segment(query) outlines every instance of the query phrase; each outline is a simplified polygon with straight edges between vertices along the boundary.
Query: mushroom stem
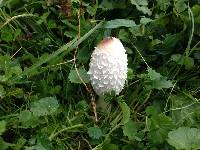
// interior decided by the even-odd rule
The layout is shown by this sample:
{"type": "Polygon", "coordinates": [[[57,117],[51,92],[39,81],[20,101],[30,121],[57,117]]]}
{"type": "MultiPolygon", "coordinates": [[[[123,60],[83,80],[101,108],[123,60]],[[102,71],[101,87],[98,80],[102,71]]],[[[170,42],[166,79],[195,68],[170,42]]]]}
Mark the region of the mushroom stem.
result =
{"type": "Polygon", "coordinates": [[[96,122],[98,122],[97,112],[96,109],[97,107],[94,97],[92,97],[91,102],[92,107],[95,119],[96,122]]]}

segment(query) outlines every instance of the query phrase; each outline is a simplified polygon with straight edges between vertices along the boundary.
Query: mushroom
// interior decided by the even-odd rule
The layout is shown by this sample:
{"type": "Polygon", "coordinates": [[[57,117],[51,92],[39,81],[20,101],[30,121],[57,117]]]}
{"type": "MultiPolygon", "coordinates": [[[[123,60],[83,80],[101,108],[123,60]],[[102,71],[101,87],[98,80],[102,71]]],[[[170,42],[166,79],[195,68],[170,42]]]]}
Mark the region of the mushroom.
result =
{"type": "Polygon", "coordinates": [[[114,37],[107,37],[99,43],[93,52],[91,56],[90,64],[89,65],[89,69],[88,73],[91,81],[92,86],[97,95],[103,95],[110,92],[114,91],[117,96],[120,93],[124,86],[127,76],[127,69],[128,71],[127,64],[127,56],[126,51],[123,46],[119,39],[114,37]]]}

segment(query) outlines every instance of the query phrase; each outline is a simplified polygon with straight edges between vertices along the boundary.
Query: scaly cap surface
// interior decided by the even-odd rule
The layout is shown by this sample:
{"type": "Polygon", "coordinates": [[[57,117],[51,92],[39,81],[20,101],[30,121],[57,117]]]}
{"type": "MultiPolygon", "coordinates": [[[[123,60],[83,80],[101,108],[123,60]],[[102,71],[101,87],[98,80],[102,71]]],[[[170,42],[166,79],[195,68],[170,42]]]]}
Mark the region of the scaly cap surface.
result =
{"type": "Polygon", "coordinates": [[[93,88],[98,95],[102,95],[109,92],[114,91],[118,94],[120,93],[124,86],[126,78],[127,78],[127,58],[126,51],[123,46],[119,39],[112,37],[108,37],[100,42],[95,49],[92,54],[90,64],[89,63],[90,68],[88,72],[93,88]]]}

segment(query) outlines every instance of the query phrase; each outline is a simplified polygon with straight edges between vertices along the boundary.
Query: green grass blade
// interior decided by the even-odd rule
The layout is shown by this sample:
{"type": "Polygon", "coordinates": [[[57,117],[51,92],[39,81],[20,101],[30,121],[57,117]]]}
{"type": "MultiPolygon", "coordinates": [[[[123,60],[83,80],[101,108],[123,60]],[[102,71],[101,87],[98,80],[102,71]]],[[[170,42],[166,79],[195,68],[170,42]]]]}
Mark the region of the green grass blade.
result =
{"type": "Polygon", "coordinates": [[[0,26],[0,30],[5,26],[11,22],[12,21],[19,18],[28,17],[38,17],[36,15],[30,14],[22,14],[20,15],[14,16],[6,21],[3,25],[0,26]]]}
{"type": "Polygon", "coordinates": [[[60,54],[64,52],[68,53],[75,48],[81,43],[85,40],[93,33],[99,28],[103,25],[103,22],[101,22],[98,24],[87,33],[79,39],[77,37],[75,38],[70,42],[63,46],[53,53],[48,56],[49,57],[43,60],[38,61],[38,62],[29,68],[22,72],[23,73],[19,76],[17,78],[16,76],[14,80],[18,79],[20,77],[25,76],[27,75],[35,69],[54,58],[60,54]]]}

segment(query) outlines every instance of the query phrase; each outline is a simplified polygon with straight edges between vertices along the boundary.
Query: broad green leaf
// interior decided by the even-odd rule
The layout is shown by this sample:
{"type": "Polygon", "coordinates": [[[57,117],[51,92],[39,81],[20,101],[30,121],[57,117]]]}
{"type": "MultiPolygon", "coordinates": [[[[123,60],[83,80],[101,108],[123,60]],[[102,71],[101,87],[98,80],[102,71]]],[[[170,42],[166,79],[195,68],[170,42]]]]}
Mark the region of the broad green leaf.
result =
{"type": "Polygon", "coordinates": [[[158,114],[158,112],[154,106],[148,106],[145,111],[148,116],[152,116],[150,115],[154,116],[158,114]]]}
{"type": "Polygon", "coordinates": [[[131,3],[135,5],[140,5],[147,6],[148,5],[148,1],[146,0],[131,0],[131,3]]]}
{"type": "Polygon", "coordinates": [[[177,63],[182,65],[183,63],[183,56],[180,54],[174,54],[171,56],[171,60],[176,62],[177,63]]]}
{"type": "Polygon", "coordinates": [[[22,72],[22,70],[20,66],[14,66],[10,68],[10,73],[13,74],[20,75],[22,72]]]}
{"type": "Polygon", "coordinates": [[[10,70],[7,68],[10,68],[11,61],[9,56],[7,55],[3,55],[5,56],[0,56],[0,68],[1,72],[3,70],[10,70]]]}
{"type": "Polygon", "coordinates": [[[83,68],[79,68],[76,70],[74,69],[70,71],[69,76],[68,75],[69,80],[73,83],[82,83],[82,81],[85,83],[89,83],[90,82],[89,77],[86,70],[83,68]]]}
{"type": "Polygon", "coordinates": [[[174,125],[172,119],[164,114],[160,113],[162,114],[158,114],[151,117],[151,129],[162,128],[167,128],[168,130],[172,128],[174,125]]]}
{"type": "Polygon", "coordinates": [[[49,141],[48,137],[44,134],[41,133],[37,135],[37,141],[36,145],[30,147],[31,150],[53,150],[54,149],[51,142],[49,141]]]}
{"type": "Polygon", "coordinates": [[[169,144],[173,146],[177,149],[178,149],[195,150],[200,149],[200,129],[195,128],[183,127],[179,127],[179,128],[168,133],[168,138],[167,140],[169,144]]]}
{"type": "Polygon", "coordinates": [[[5,120],[1,120],[3,121],[0,121],[0,135],[2,135],[2,133],[6,130],[6,126],[7,122],[5,120]]]}
{"type": "MultiPolygon", "coordinates": [[[[19,64],[15,61],[11,61],[11,60],[10,56],[6,55],[2,56],[0,56],[0,81],[3,82],[7,82],[11,77],[15,75],[19,75],[22,72],[22,70],[19,64]]],[[[19,77],[21,76],[17,76],[19,77]]]]}
{"type": "Polygon", "coordinates": [[[140,23],[144,25],[145,25],[150,22],[153,21],[153,20],[149,18],[144,17],[140,19],[140,23]]]}
{"type": "Polygon", "coordinates": [[[194,59],[190,57],[183,56],[180,54],[174,54],[170,57],[172,58],[170,59],[178,64],[183,65],[187,68],[190,68],[194,66],[194,59]]]}
{"type": "Polygon", "coordinates": [[[187,5],[185,3],[186,0],[173,0],[175,1],[174,5],[177,12],[180,13],[187,9],[187,5]]]}
{"type": "Polygon", "coordinates": [[[14,150],[19,150],[23,149],[23,148],[27,141],[25,138],[21,137],[21,139],[20,137],[16,144],[14,148],[14,150]]]}
{"type": "Polygon", "coordinates": [[[160,90],[164,88],[169,88],[173,87],[173,85],[172,81],[168,80],[164,77],[160,78],[162,79],[152,81],[152,87],[150,87],[156,89],[160,90]]]}
{"type": "Polygon", "coordinates": [[[78,102],[76,106],[78,110],[84,110],[82,111],[87,112],[89,109],[90,111],[90,108],[87,102],[85,101],[87,100],[82,100],[78,102]]]}
{"type": "Polygon", "coordinates": [[[168,0],[156,0],[157,2],[158,8],[159,6],[161,10],[166,11],[170,5],[170,1],[168,0]]]}
{"type": "Polygon", "coordinates": [[[161,129],[157,129],[148,133],[148,138],[149,142],[153,144],[153,145],[157,145],[161,144],[165,141],[167,137],[167,133],[170,131],[163,128],[159,128],[161,129]]]}
{"type": "Polygon", "coordinates": [[[151,15],[152,13],[150,9],[148,7],[148,1],[146,0],[131,0],[131,3],[136,6],[137,9],[145,14],[151,15]]]}
{"type": "Polygon", "coordinates": [[[44,148],[46,149],[44,150],[53,150],[54,149],[51,142],[50,143],[49,137],[45,134],[41,133],[37,135],[37,143],[43,147],[44,148]]]}
{"type": "Polygon", "coordinates": [[[23,111],[21,111],[18,117],[19,119],[19,123],[20,121],[21,128],[28,128],[33,127],[31,128],[38,126],[36,125],[40,124],[40,121],[38,117],[37,116],[33,116],[33,113],[27,110],[23,111]]]}
{"type": "Polygon", "coordinates": [[[59,106],[58,101],[57,102],[56,98],[52,97],[46,97],[41,99],[37,101],[36,101],[31,104],[31,108],[30,109],[34,116],[44,116],[54,114],[57,110],[59,106]]]}
{"type": "Polygon", "coordinates": [[[10,147],[8,146],[11,146],[11,144],[4,141],[2,137],[0,137],[0,146],[1,150],[6,150],[10,147]]]}
{"type": "Polygon", "coordinates": [[[139,36],[140,37],[144,35],[144,33],[140,26],[134,26],[136,27],[129,28],[129,30],[133,36],[139,36]]]}
{"type": "Polygon", "coordinates": [[[164,142],[167,137],[168,132],[172,130],[175,126],[171,118],[163,114],[156,114],[158,115],[154,115],[148,120],[150,124],[148,125],[148,129],[151,131],[148,133],[148,137],[151,142],[152,143],[156,144],[160,144],[164,142]]]}
{"type": "MultiPolygon", "coordinates": [[[[171,104],[171,108],[169,108],[175,111],[171,111],[171,113],[172,119],[176,122],[180,122],[178,123],[186,125],[188,126],[193,125],[196,121],[196,117],[199,116],[200,116],[200,104],[198,103],[194,103],[194,99],[196,99],[192,96],[192,92],[191,94],[188,92],[183,92],[183,93],[175,95],[171,95],[170,98],[171,104]],[[175,109],[178,108],[180,109],[175,109]]],[[[199,84],[198,80],[194,80],[197,82],[199,88],[199,84]]]]}
{"type": "Polygon", "coordinates": [[[149,84],[146,86],[150,89],[157,89],[159,90],[165,88],[169,88],[173,87],[173,83],[169,80],[167,80],[167,78],[162,76],[161,74],[156,72],[156,71],[151,68],[148,68],[148,75],[151,80],[150,84],[149,84]]]}
{"type": "Polygon", "coordinates": [[[150,16],[152,13],[150,9],[146,6],[138,6],[137,4],[136,8],[140,11],[144,13],[142,14],[148,14],[150,16]]]}
{"type": "Polygon", "coordinates": [[[94,139],[98,139],[103,135],[102,130],[98,127],[91,127],[89,128],[88,129],[88,133],[90,137],[94,139]]]}
{"type": "Polygon", "coordinates": [[[122,113],[122,117],[123,117],[121,121],[121,122],[123,125],[127,123],[129,121],[130,117],[130,109],[128,105],[124,102],[119,102],[120,108],[121,106],[122,113]]]}
{"type": "Polygon", "coordinates": [[[106,22],[104,27],[107,28],[111,28],[111,29],[115,28],[124,27],[132,27],[136,26],[135,22],[133,20],[123,19],[113,19],[115,20],[108,21],[106,22]]]}
{"type": "Polygon", "coordinates": [[[154,70],[152,68],[148,68],[148,74],[151,80],[155,80],[158,79],[158,81],[161,77],[160,73],[158,73],[154,70]]]}
{"type": "Polygon", "coordinates": [[[137,127],[135,123],[136,122],[134,122],[131,120],[130,120],[122,127],[124,135],[125,135],[126,137],[127,135],[129,140],[133,140],[137,139],[136,135],[137,131],[137,127]]]}

